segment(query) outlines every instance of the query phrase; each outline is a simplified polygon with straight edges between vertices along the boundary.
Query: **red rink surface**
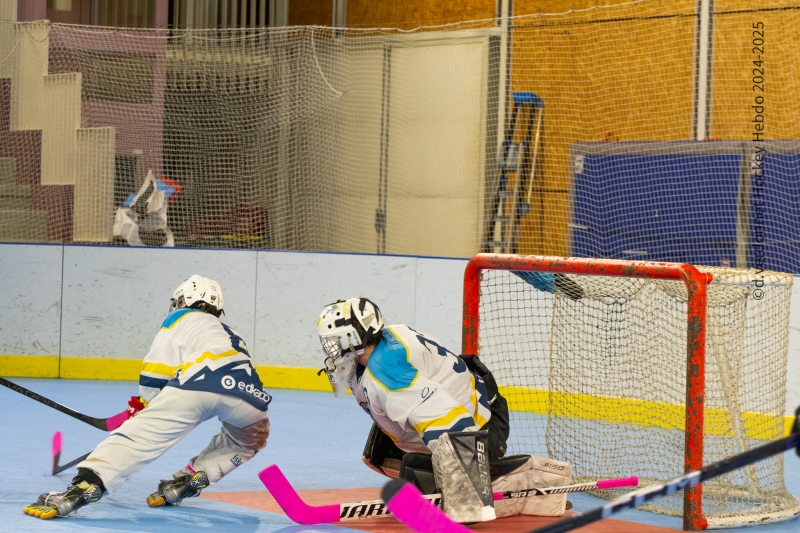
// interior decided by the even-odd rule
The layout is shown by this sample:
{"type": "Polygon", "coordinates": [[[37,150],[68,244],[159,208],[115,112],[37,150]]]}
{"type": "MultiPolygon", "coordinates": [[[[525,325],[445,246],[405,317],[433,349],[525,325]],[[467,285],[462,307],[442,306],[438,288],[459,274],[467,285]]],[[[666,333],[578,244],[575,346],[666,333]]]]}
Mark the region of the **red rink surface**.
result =
{"type": "MultiPolygon", "coordinates": [[[[297,491],[301,498],[310,505],[324,505],[338,503],[363,501],[380,499],[380,488],[360,488],[354,489],[305,490],[297,491]]],[[[225,503],[252,508],[264,511],[282,514],[282,510],[267,491],[249,491],[245,492],[204,492],[201,497],[225,503]]],[[[505,518],[490,522],[468,526],[475,531],[514,533],[521,533],[558,521],[558,517],[535,517],[525,516],[505,518]]],[[[612,519],[605,519],[601,521],[573,530],[580,533],[659,533],[676,531],[671,529],[612,519]]],[[[397,533],[411,531],[392,516],[385,517],[346,521],[338,524],[345,527],[375,533],[397,533]]]]}

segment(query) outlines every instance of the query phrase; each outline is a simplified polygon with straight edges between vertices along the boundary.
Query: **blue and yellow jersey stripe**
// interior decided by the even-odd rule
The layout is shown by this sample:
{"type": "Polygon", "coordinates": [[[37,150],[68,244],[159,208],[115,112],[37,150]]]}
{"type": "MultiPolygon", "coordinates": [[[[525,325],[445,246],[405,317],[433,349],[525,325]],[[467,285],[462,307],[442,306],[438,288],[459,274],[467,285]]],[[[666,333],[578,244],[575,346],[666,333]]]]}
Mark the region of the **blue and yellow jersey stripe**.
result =
{"type": "Polygon", "coordinates": [[[410,361],[408,347],[401,337],[394,332],[390,326],[382,330],[383,337],[370,356],[367,366],[366,371],[374,381],[389,392],[397,392],[411,388],[419,376],[419,371],[410,361]]]}
{"type": "Polygon", "coordinates": [[[188,315],[194,313],[206,313],[204,310],[188,308],[184,308],[173,311],[166,317],[161,326],[161,329],[171,329],[179,322],[188,315]]]}

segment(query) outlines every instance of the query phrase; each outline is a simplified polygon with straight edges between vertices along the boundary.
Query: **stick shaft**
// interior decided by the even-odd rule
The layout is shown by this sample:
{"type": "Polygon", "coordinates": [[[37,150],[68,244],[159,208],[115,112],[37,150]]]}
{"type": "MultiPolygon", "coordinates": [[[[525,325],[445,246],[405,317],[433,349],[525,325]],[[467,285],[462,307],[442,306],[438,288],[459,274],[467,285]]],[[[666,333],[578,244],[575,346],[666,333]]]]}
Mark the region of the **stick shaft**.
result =
{"type": "Polygon", "coordinates": [[[84,460],[89,456],[91,452],[89,452],[75,459],[64,465],[58,465],[56,460],[54,466],[52,474],[55,475],[64,471],[75,465],[76,465],[84,460]]]}
{"type": "Polygon", "coordinates": [[[17,384],[0,377],[0,384],[12,390],[59,411],[103,431],[109,431],[115,429],[121,424],[120,418],[124,418],[126,411],[107,419],[88,416],[56,402],[17,384]]]}
{"type": "Polygon", "coordinates": [[[775,441],[694,471],[674,479],[663,484],[645,488],[622,497],[607,504],[578,515],[562,520],[554,524],[534,530],[528,533],[564,533],[614,514],[628,508],[635,508],[657,497],[670,494],[732,471],[755,462],[797,447],[800,438],[797,433],[786,438],[775,441]]]}
{"type": "Polygon", "coordinates": [[[501,492],[493,492],[493,500],[513,499],[525,497],[542,496],[554,494],[559,494],[575,492],[584,492],[594,490],[604,490],[614,488],[636,486],[638,485],[638,478],[634,476],[629,478],[622,478],[562,486],[535,488],[501,492]]]}

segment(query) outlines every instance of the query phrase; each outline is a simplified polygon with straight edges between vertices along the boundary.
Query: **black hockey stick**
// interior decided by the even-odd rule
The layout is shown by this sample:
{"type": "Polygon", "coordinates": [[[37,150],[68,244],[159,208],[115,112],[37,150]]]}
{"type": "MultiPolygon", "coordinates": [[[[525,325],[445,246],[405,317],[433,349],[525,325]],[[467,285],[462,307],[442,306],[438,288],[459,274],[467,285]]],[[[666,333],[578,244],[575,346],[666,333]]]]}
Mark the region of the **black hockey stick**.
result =
{"type": "Polygon", "coordinates": [[[127,410],[108,418],[99,418],[88,416],[40,395],[19,385],[0,377],[0,384],[12,390],[79,420],[103,431],[111,431],[119,427],[123,422],[129,418],[129,414],[127,410]]]}
{"type": "MultiPolygon", "coordinates": [[[[694,486],[705,481],[796,447],[800,441],[800,435],[795,433],[786,438],[775,441],[684,475],[662,484],[638,490],[602,506],[530,532],[528,533],[564,533],[610,516],[625,509],[637,507],[657,497],[671,494],[679,490],[694,486]]],[[[467,533],[471,531],[460,524],[451,521],[443,512],[427,503],[414,486],[400,479],[389,481],[382,491],[382,497],[387,503],[387,508],[400,520],[417,533],[432,531],[443,533],[467,533]]]]}
{"type": "Polygon", "coordinates": [[[53,455],[52,466],[52,475],[55,475],[66,470],[87,458],[91,452],[87,453],[76,459],[64,465],[59,465],[62,441],[62,435],[60,431],[58,431],[53,435],[52,442],[52,451],[53,455]]]}

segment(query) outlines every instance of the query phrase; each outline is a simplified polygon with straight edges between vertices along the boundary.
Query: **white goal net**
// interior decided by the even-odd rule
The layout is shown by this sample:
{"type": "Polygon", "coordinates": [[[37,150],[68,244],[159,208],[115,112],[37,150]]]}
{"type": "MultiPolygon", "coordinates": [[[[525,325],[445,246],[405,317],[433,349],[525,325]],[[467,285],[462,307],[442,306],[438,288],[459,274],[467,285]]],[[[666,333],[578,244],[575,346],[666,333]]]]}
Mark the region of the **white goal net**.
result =
{"type": "MultiPolygon", "coordinates": [[[[605,261],[577,260],[594,266],[593,275],[554,274],[493,269],[489,264],[481,273],[476,321],[478,353],[496,377],[512,408],[510,453],[541,454],[570,462],[576,482],[638,475],[641,487],[660,483],[682,475],[687,465],[698,468],[784,436],[789,301],[793,276],[767,271],[697,267],[714,278],[708,286],[705,337],[704,380],[690,356],[697,339],[687,339],[687,332],[698,328],[697,317],[691,317],[687,287],[683,280],[604,275],[605,261]],[[704,408],[704,431],[694,433],[685,425],[688,397],[697,399],[704,408]]],[[[702,515],[711,527],[724,527],[788,519],[800,513],[800,503],[784,487],[782,454],[702,484],[702,515]]],[[[685,516],[683,491],[648,503],[644,508],[656,512],[685,516]]],[[[617,497],[619,491],[597,491],[600,497],[617,497]]],[[[520,257],[517,267],[529,258],[520,257]]]]}

